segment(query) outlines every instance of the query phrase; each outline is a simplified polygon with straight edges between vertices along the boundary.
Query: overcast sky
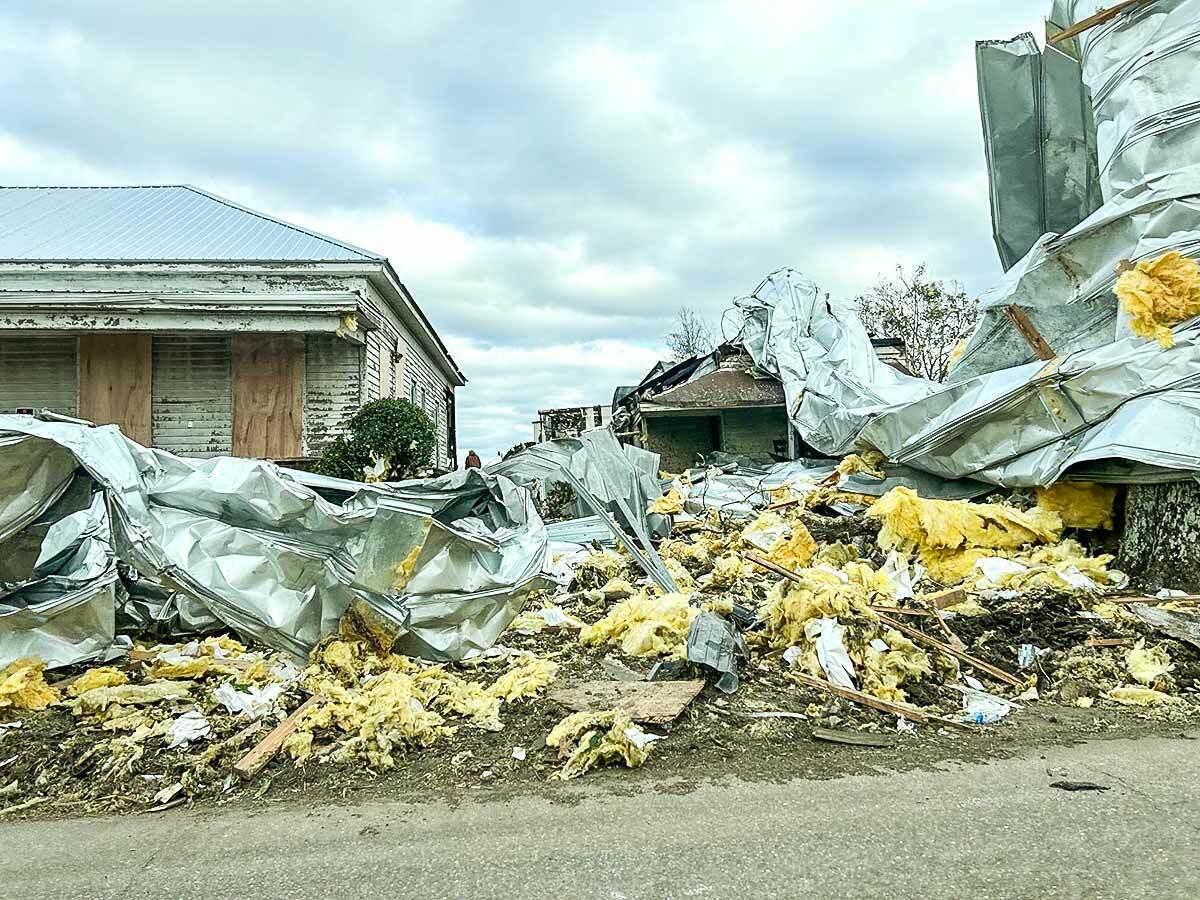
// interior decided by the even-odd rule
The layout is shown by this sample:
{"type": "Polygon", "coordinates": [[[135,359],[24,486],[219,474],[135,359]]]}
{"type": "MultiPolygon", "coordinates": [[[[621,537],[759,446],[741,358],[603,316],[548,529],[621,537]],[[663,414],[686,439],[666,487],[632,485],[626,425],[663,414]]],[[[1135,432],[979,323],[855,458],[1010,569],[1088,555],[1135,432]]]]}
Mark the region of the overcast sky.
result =
{"type": "Polygon", "coordinates": [[[537,408],[609,402],[615,385],[636,382],[664,352],[662,340],[681,304],[714,318],[776,267],[797,267],[837,294],[853,296],[899,265],[926,262],[935,277],[958,279],[978,293],[1000,274],[991,238],[973,59],[973,40],[1041,31],[1049,0],[951,0],[701,3],[369,2],[69,2],[10,0],[0,6],[0,182],[11,184],[119,184],[190,183],[388,256],[470,379],[459,400],[459,446],[488,458],[531,435],[537,408]]]}

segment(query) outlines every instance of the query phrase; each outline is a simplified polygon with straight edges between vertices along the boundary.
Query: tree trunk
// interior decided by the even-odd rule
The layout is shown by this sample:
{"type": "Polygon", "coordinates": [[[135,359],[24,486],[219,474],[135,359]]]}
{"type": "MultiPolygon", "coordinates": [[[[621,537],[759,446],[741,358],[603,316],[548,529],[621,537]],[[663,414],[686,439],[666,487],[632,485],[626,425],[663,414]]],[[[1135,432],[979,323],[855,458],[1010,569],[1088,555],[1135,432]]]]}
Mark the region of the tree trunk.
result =
{"type": "Polygon", "coordinates": [[[1118,558],[1118,567],[1144,586],[1173,588],[1195,592],[1200,591],[1200,484],[1193,480],[1162,484],[1131,485],[1126,493],[1125,524],[1121,537],[1118,558]]]}

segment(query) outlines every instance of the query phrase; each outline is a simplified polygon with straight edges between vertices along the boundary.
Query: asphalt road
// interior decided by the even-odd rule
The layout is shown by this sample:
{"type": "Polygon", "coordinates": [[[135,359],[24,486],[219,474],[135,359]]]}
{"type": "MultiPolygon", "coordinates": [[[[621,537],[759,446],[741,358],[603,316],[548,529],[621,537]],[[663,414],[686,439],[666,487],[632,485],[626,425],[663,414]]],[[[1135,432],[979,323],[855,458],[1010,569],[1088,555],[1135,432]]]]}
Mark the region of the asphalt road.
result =
{"type": "Polygon", "coordinates": [[[646,898],[704,897],[1007,898],[1200,898],[1200,740],[1143,739],[1097,742],[985,765],[963,765],[932,771],[774,784],[729,782],[678,794],[663,790],[621,796],[580,783],[577,803],[552,803],[537,798],[459,804],[382,802],[312,809],[292,803],[201,812],[183,811],[105,819],[10,823],[0,827],[0,891],[12,898],[287,898],[646,898]],[[1048,785],[1064,779],[1109,785],[1106,792],[1068,792],[1048,785]]]}

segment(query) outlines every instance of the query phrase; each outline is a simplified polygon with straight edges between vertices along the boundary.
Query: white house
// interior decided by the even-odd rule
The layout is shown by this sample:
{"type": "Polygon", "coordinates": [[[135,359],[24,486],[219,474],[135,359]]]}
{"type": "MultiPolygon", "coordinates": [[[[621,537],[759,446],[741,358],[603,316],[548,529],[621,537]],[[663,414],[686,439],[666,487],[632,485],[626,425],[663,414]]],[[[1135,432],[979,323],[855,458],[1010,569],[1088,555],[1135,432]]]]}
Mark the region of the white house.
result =
{"type": "Polygon", "coordinates": [[[456,462],[454,389],[466,383],[462,373],[387,258],[246,208],[191,186],[123,187],[0,187],[0,412],[47,408],[100,423],[117,423],[135,440],[189,456],[228,454],[286,460],[316,455],[343,419],[364,402],[382,397],[407,397],[424,409],[438,425],[437,466],[450,469],[456,462]]]}

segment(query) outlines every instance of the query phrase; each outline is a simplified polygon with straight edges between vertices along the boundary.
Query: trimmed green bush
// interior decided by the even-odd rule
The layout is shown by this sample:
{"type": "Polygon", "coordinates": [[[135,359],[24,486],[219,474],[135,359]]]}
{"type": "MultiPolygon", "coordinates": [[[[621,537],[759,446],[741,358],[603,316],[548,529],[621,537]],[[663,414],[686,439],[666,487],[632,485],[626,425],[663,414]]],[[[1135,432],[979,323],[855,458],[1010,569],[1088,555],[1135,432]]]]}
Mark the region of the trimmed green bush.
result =
{"type": "Polygon", "coordinates": [[[368,402],[343,423],[345,434],[329,444],[321,454],[313,470],[320,474],[359,481],[395,481],[414,477],[430,467],[436,443],[436,425],[424,411],[407,400],[387,398],[368,402]]]}

